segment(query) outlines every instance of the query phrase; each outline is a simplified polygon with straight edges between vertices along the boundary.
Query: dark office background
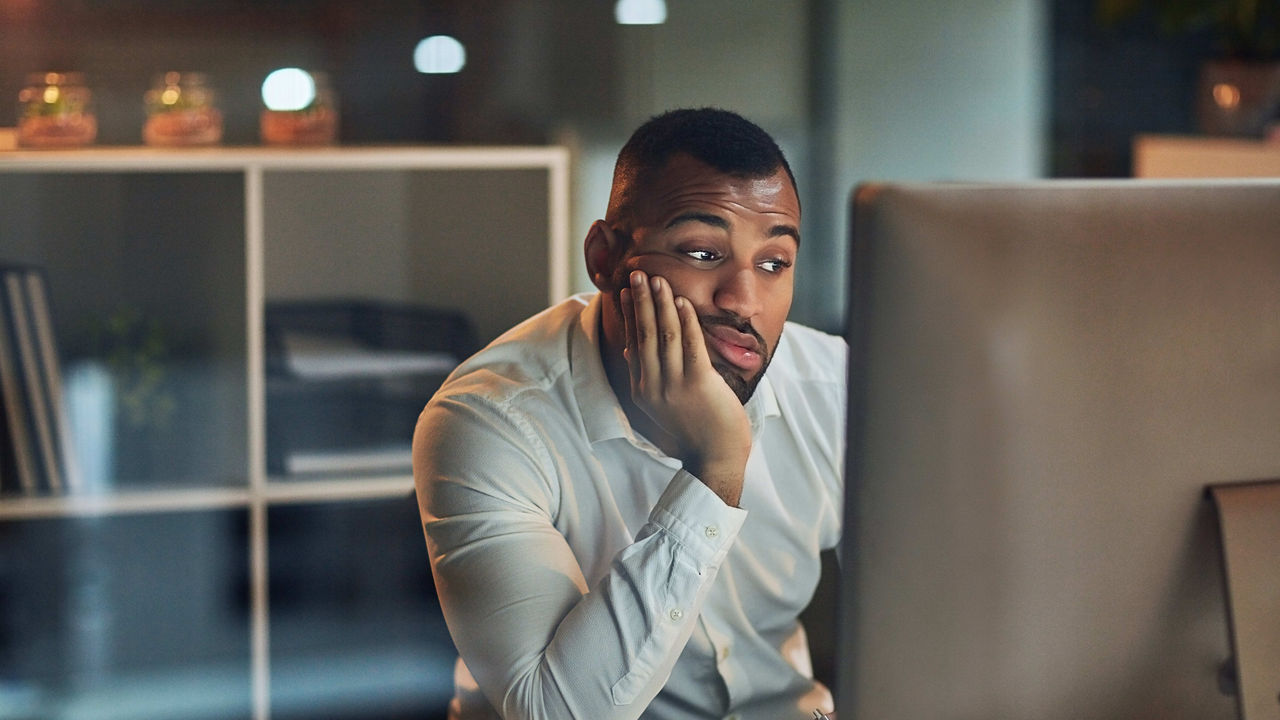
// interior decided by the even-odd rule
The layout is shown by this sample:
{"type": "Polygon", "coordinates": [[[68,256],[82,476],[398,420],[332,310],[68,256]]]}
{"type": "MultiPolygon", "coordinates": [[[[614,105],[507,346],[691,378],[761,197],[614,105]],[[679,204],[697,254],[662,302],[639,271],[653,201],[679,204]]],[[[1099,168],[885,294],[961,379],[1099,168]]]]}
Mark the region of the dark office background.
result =
{"type": "MultiPolygon", "coordinates": [[[[558,125],[585,116],[600,124],[619,118],[611,46],[618,38],[610,3],[599,0],[546,0],[529,4],[502,0],[375,0],[358,3],[336,0],[9,0],[0,3],[0,97],[16,98],[26,73],[50,69],[86,69],[100,105],[100,143],[136,145],[142,117],[141,97],[155,73],[167,69],[205,69],[222,97],[228,145],[257,143],[258,84],[270,69],[293,64],[329,72],[341,100],[341,140],[347,143],[401,142],[515,144],[550,142],[558,125]],[[469,48],[467,69],[458,75],[422,75],[407,62],[415,43],[425,35],[456,35],[469,48]]],[[[1130,172],[1130,144],[1135,133],[1193,133],[1192,94],[1198,65],[1214,48],[1208,35],[1177,36],[1161,32],[1148,13],[1111,26],[1100,23],[1093,3],[1086,0],[1050,0],[1048,173],[1057,176],[1123,176],[1130,172]]],[[[0,126],[14,124],[15,101],[0,103],[0,126]]],[[[830,0],[816,0],[810,4],[817,15],[830,0]]],[[[809,33],[822,33],[823,25],[811,22],[809,33]]]]}
{"type": "MultiPolygon", "coordinates": [[[[645,31],[617,26],[608,0],[0,0],[0,127],[16,124],[17,97],[28,73],[49,70],[84,70],[99,107],[99,145],[138,145],[143,117],[142,96],[158,71],[199,70],[209,73],[226,120],[225,145],[258,144],[259,85],[269,71],[287,65],[328,72],[339,97],[341,143],[536,144],[561,142],[565,127],[586,128],[587,140],[627,132],[635,119],[617,50],[627,45],[623,34],[645,31]],[[434,33],[456,36],[468,49],[466,69],[457,75],[423,75],[409,62],[415,43],[434,33]]],[[[1110,26],[1097,21],[1093,0],[1042,0],[1045,76],[1042,96],[1043,175],[1063,177],[1129,176],[1133,138],[1141,133],[1194,133],[1193,94],[1200,63],[1215,50],[1208,34],[1164,34],[1146,13],[1110,26]]],[[[803,14],[807,45],[793,50],[808,79],[801,106],[781,117],[800,116],[800,124],[784,128],[800,159],[806,216],[839,215],[838,198],[849,186],[822,188],[822,181],[838,178],[828,146],[840,127],[831,87],[851,79],[831,77],[838,44],[849,39],[828,34],[847,0],[801,0],[791,3],[803,14]]],[[[805,286],[815,300],[796,303],[837,331],[839,325],[812,308],[844,307],[837,296],[844,262],[834,249],[826,255],[806,241],[814,276],[834,279],[805,286]]],[[[305,548],[315,563],[344,557],[330,546],[320,548],[304,533],[306,511],[289,510],[272,515],[283,548],[305,548]]],[[[304,561],[272,578],[272,594],[281,604],[302,603],[321,575],[304,561]]],[[[328,589],[309,600],[344,610],[346,589],[328,589]]],[[[829,674],[830,636],[813,635],[821,673],[829,674]]],[[[944,117],[951,109],[931,97],[915,98],[913,104],[944,117]]],[[[405,523],[404,554],[421,550],[416,525],[405,523]]],[[[827,243],[839,243],[845,232],[835,220],[823,228],[827,243]]],[[[876,73],[893,60],[857,68],[857,72],[876,73]]],[[[753,52],[755,37],[741,37],[743,53],[753,52]]],[[[723,0],[729,13],[752,3],[723,0]]],[[[1018,4],[974,1],[974,8],[1018,4]]],[[[353,533],[361,528],[361,515],[350,522],[353,533]]],[[[430,582],[423,574],[400,582],[430,582]]],[[[947,38],[930,37],[919,42],[947,42],[947,38]]],[[[675,14],[681,0],[669,0],[675,14]]]]}

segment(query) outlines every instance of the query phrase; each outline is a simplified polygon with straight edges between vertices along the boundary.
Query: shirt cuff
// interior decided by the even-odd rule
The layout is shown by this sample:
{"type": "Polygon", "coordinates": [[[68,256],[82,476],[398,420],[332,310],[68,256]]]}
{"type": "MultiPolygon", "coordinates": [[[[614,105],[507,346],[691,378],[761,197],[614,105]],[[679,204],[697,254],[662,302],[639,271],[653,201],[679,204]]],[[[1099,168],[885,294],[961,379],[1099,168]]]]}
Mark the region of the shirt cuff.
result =
{"type": "Polygon", "coordinates": [[[719,566],[737,536],[747,515],[748,511],[728,505],[702,482],[682,468],[676,474],[657,502],[650,515],[651,522],[662,527],[691,552],[701,566],[719,566]]]}

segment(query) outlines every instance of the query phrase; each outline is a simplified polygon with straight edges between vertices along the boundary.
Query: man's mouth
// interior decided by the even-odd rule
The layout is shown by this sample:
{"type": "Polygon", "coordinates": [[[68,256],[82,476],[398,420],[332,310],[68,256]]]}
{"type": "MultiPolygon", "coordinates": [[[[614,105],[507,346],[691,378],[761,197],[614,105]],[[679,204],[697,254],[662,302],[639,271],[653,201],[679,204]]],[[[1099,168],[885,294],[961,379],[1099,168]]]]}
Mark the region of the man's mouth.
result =
{"type": "Polygon", "coordinates": [[[718,323],[710,323],[703,322],[703,330],[709,347],[728,363],[747,373],[754,373],[762,367],[764,362],[764,346],[757,336],[740,331],[729,325],[718,323]]]}

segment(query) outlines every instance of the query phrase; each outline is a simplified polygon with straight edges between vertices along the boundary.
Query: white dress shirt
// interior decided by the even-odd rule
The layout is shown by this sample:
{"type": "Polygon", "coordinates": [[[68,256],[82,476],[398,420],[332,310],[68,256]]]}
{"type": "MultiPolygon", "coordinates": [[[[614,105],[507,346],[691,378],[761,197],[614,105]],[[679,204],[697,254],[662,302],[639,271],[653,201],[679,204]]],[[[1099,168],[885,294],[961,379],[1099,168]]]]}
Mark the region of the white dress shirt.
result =
{"type": "Polygon", "coordinates": [[[807,641],[797,617],[810,600],[820,575],[819,551],[836,546],[840,532],[844,449],[846,349],[842,339],[788,322],[766,375],[746,406],[754,435],[739,508],[730,507],[630,426],[607,380],[600,354],[600,296],[583,294],[562,302],[514,328],[458,368],[425,408],[413,442],[417,496],[440,602],[460,657],[450,717],[523,719],[726,718],[773,720],[809,718],[814,707],[831,708],[828,689],[813,681],[807,641]]]}

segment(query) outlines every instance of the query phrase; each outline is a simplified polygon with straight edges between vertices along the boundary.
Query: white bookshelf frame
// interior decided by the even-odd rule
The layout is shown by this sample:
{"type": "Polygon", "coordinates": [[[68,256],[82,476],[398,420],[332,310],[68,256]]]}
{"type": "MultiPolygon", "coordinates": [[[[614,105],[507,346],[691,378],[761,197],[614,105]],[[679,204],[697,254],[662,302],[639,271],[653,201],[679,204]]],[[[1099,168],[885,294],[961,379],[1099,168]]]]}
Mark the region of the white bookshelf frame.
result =
{"type": "Polygon", "coordinates": [[[265,353],[263,319],[266,297],[264,274],[265,234],[264,173],[272,171],[433,170],[543,170],[547,171],[548,260],[548,305],[570,294],[569,220],[570,216],[569,150],[558,147],[389,147],[156,149],[139,147],[93,148],[80,150],[0,152],[0,173],[76,173],[243,172],[245,197],[244,240],[245,245],[247,434],[247,486],[115,491],[109,493],[0,498],[0,522],[201,510],[246,509],[249,517],[251,690],[254,720],[270,718],[270,629],[269,625],[267,508],[279,504],[342,502],[396,497],[413,493],[413,479],[408,475],[316,480],[273,481],[266,472],[265,353]]]}

